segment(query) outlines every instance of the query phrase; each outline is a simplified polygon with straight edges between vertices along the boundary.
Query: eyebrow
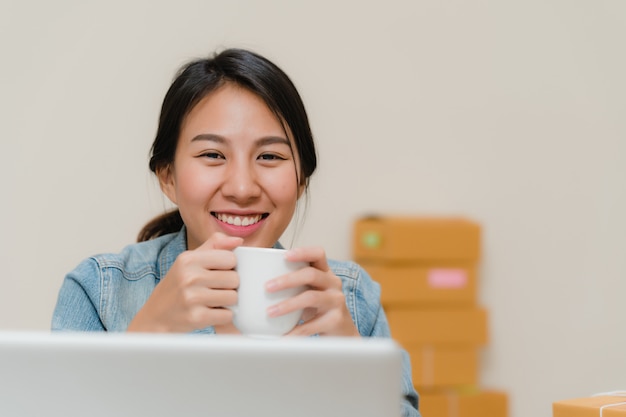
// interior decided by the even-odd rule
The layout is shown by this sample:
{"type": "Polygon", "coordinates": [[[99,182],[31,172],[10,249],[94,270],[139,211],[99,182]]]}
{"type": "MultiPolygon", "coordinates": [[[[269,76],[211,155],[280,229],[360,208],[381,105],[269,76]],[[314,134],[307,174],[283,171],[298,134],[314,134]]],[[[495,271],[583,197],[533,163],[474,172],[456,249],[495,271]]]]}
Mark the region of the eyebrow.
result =
{"type": "Polygon", "coordinates": [[[192,142],[204,140],[207,141],[212,141],[220,143],[225,143],[226,141],[224,138],[218,135],[210,134],[199,134],[192,138],[191,141],[192,142]]]}
{"type": "MultiPolygon", "coordinates": [[[[291,148],[291,144],[289,140],[283,137],[277,136],[267,136],[259,139],[255,142],[258,147],[279,143],[277,144],[285,144],[291,148]]],[[[223,144],[228,141],[222,136],[208,133],[197,135],[191,139],[191,142],[206,140],[207,141],[211,141],[223,144]]]]}

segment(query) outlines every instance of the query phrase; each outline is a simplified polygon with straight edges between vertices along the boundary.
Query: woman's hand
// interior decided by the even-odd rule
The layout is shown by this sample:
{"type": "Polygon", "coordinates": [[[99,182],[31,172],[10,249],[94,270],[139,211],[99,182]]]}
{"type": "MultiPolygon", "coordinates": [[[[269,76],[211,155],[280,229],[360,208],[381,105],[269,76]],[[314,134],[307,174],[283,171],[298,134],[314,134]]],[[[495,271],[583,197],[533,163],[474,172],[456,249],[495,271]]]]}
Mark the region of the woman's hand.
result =
{"type": "Polygon", "coordinates": [[[238,275],[233,269],[236,264],[236,258],[232,250],[244,241],[240,238],[227,236],[220,233],[216,233],[202,245],[194,250],[189,250],[179,255],[165,277],[156,287],[147,301],[129,325],[128,331],[155,332],[187,332],[213,325],[222,325],[232,322],[232,311],[222,307],[236,304],[237,300],[238,275]]]}
{"type": "Polygon", "coordinates": [[[274,292],[289,288],[307,285],[309,289],[296,296],[270,307],[267,314],[271,317],[276,317],[300,309],[304,309],[303,319],[304,323],[294,328],[288,335],[307,336],[315,334],[338,336],[360,336],[348,310],[343,292],[341,279],[332,272],[328,265],[325,252],[322,248],[315,247],[313,248],[300,248],[289,250],[286,255],[289,261],[298,262],[308,262],[310,266],[276,278],[266,284],[267,291],[274,292]]]}

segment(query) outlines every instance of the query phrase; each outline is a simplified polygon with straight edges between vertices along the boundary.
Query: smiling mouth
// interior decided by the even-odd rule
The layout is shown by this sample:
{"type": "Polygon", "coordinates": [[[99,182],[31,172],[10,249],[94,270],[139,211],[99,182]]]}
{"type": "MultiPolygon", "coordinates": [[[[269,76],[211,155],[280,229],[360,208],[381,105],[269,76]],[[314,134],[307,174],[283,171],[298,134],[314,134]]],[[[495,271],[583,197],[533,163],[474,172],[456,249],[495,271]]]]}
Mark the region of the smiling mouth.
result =
{"type": "Polygon", "coordinates": [[[236,215],[220,213],[215,212],[211,212],[211,214],[220,221],[227,224],[237,226],[250,226],[257,223],[262,220],[268,217],[269,213],[247,216],[236,215]]]}

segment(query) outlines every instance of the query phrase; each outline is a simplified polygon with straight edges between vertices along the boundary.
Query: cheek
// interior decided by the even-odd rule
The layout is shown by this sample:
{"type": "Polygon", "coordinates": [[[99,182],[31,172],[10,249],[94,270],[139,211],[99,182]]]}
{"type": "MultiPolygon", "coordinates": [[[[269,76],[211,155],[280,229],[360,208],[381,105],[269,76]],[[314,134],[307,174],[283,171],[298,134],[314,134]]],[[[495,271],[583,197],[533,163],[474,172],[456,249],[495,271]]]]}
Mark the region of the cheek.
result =
{"type": "Polygon", "coordinates": [[[215,189],[216,185],[213,177],[202,173],[192,167],[190,167],[177,172],[177,195],[180,203],[181,200],[189,202],[200,201],[204,201],[208,193],[215,189]]]}
{"type": "Polygon", "coordinates": [[[281,181],[276,183],[276,186],[274,192],[276,200],[278,200],[285,204],[294,204],[298,198],[298,189],[297,180],[295,176],[292,171],[291,176],[283,176],[281,181]]]}

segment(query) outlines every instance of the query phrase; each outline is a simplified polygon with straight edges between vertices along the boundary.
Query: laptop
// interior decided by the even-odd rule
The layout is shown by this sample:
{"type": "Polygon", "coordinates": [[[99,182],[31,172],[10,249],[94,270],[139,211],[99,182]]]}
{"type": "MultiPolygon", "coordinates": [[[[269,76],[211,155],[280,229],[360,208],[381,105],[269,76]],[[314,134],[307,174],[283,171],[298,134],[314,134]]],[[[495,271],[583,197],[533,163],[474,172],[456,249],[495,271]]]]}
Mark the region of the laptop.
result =
{"type": "Polygon", "coordinates": [[[0,416],[7,417],[141,416],[152,417],[192,416],[245,417],[330,417],[335,416],[384,417],[401,416],[401,355],[399,347],[392,340],[314,337],[310,338],[254,339],[240,336],[164,335],[109,333],[74,333],[0,332],[0,416]]]}

